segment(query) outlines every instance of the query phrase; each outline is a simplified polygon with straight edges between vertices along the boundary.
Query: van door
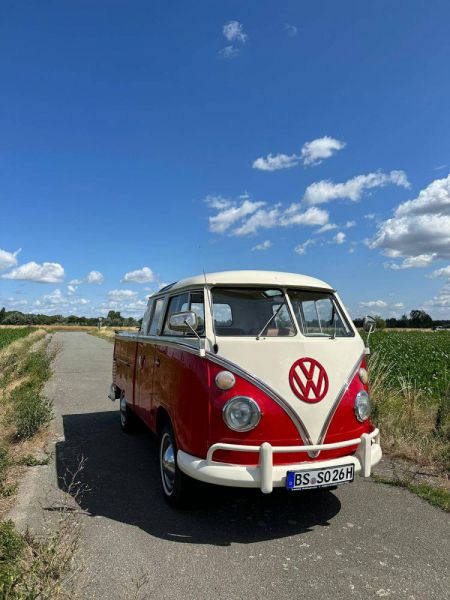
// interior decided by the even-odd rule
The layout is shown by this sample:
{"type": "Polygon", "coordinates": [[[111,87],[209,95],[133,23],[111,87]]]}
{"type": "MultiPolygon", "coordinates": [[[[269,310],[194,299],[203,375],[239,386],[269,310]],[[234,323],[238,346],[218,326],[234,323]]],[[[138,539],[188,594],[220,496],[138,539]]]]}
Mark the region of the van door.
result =
{"type": "Polygon", "coordinates": [[[146,423],[150,428],[154,429],[154,421],[151,409],[152,405],[153,385],[155,358],[155,348],[154,341],[157,334],[164,304],[164,298],[159,298],[154,303],[148,327],[148,332],[140,337],[137,350],[136,365],[136,381],[135,404],[135,411],[146,423]]]}

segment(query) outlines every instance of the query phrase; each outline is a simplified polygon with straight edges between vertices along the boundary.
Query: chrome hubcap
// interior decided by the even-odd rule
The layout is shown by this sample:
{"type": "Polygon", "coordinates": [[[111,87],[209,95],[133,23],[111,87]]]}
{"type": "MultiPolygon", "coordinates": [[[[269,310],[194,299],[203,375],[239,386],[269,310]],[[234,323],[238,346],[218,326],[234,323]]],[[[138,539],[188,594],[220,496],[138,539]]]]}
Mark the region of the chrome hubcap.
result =
{"type": "Polygon", "coordinates": [[[122,425],[124,426],[126,422],[126,415],[127,409],[126,404],[126,400],[125,398],[121,398],[120,403],[120,417],[122,425]]]}
{"type": "Polygon", "coordinates": [[[160,456],[161,472],[164,487],[167,493],[171,494],[174,488],[175,472],[175,458],[173,445],[170,437],[166,432],[161,442],[160,456]]]}

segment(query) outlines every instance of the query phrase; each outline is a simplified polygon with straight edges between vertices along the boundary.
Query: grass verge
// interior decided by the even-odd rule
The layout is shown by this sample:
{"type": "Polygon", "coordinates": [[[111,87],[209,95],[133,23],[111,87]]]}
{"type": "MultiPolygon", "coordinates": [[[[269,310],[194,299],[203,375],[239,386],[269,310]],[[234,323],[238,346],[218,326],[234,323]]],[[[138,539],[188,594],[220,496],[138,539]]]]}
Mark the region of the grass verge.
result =
{"type": "Polygon", "coordinates": [[[398,479],[392,479],[373,474],[372,479],[377,482],[404,488],[414,493],[432,505],[442,509],[446,512],[450,512],[450,492],[445,489],[437,488],[429,484],[423,483],[416,483],[398,479]]]}
{"type": "Polygon", "coordinates": [[[54,531],[43,539],[34,535],[28,530],[23,533],[19,532],[12,521],[4,521],[0,523],[0,597],[9,600],[27,600],[38,599],[49,600],[72,597],[65,588],[64,581],[64,575],[69,572],[73,556],[77,548],[79,539],[79,524],[77,519],[69,515],[64,515],[54,531]]]}
{"type": "Polygon", "coordinates": [[[2,500],[13,496],[17,487],[17,482],[25,466],[40,464],[44,461],[47,438],[46,429],[53,417],[51,402],[46,399],[43,392],[44,384],[51,374],[51,362],[56,351],[49,352],[48,346],[49,340],[44,339],[47,333],[42,330],[35,330],[26,337],[10,344],[0,352],[0,515],[9,508],[11,502],[2,500]]]}

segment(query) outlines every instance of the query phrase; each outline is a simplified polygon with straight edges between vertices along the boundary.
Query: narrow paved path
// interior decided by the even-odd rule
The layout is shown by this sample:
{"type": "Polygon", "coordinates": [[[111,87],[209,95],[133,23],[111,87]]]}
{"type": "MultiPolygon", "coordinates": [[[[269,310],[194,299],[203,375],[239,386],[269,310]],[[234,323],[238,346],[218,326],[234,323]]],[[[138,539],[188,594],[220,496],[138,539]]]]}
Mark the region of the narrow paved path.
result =
{"type": "Polygon", "coordinates": [[[449,562],[450,550],[450,528],[448,515],[430,506],[407,491],[362,480],[320,497],[313,494],[288,494],[281,489],[266,497],[255,491],[213,489],[195,508],[181,513],[169,508],[162,499],[159,488],[155,440],[146,430],[130,437],[120,431],[116,405],[107,399],[111,368],[112,345],[84,333],[61,333],[53,336],[62,346],[49,389],[62,423],[64,438],[57,444],[56,467],[60,475],[83,455],[87,460],[81,478],[90,489],[81,502],[87,514],[82,517],[84,528],[81,550],[85,565],[83,581],[91,581],[82,594],[85,598],[133,599],[139,579],[143,585],[138,598],[208,599],[307,598],[311,600],[360,598],[439,599],[450,598],[449,562]]]}

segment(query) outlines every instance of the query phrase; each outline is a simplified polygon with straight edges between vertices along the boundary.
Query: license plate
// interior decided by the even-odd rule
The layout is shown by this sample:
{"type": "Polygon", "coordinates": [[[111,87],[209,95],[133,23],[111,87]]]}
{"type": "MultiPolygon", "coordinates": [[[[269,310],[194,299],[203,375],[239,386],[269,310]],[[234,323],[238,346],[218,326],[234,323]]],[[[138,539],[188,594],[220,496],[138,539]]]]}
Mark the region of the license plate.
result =
{"type": "Polygon", "coordinates": [[[335,467],[328,467],[295,471],[288,471],[286,479],[286,488],[289,490],[298,490],[333,486],[345,483],[351,483],[354,479],[354,464],[335,467]]]}

